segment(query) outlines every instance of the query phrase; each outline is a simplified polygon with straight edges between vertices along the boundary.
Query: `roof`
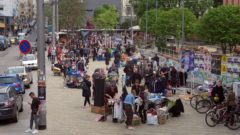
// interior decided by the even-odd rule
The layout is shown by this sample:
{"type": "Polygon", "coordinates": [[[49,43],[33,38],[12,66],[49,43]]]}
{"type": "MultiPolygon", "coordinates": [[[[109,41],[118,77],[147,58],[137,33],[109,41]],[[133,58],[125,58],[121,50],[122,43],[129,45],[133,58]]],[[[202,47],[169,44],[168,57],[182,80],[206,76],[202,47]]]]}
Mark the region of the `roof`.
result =
{"type": "Polygon", "coordinates": [[[0,93],[8,93],[6,92],[10,89],[7,89],[11,86],[0,86],[0,93]]]}
{"type": "Polygon", "coordinates": [[[16,74],[2,74],[1,73],[0,78],[3,77],[16,77],[18,75],[16,74]]]}
{"type": "Polygon", "coordinates": [[[15,66],[13,67],[8,67],[8,69],[13,69],[22,68],[26,68],[23,66],[15,66]]]}

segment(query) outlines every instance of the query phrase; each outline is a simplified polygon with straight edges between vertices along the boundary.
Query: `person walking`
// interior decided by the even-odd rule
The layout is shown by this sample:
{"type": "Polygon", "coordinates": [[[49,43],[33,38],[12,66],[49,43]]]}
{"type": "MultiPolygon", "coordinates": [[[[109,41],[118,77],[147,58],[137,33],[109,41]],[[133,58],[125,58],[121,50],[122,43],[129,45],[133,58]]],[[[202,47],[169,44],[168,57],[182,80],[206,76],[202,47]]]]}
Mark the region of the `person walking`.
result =
{"type": "Polygon", "coordinates": [[[25,131],[25,133],[29,133],[36,134],[38,133],[38,120],[39,116],[40,104],[40,99],[39,101],[38,97],[36,97],[34,92],[30,92],[29,96],[31,97],[32,101],[33,102],[28,104],[31,106],[32,113],[31,111],[30,124],[30,128],[25,131]],[[33,131],[33,121],[35,124],[35,128],[33,131]]]}
{"type": "Polygon", "coordinates": [[[133,90],[132,90],[130,94],[127,95],[124,101],[124,106],[126,117],[127,115],[126,124],[127,128],[131,130],[132,129],[134,129],[132,125],[133,116],[134,104],[136,92],[133,90]]]}
{"type": "Polygon", "coordinates": [[[82,95],[84,97],[85,97],[83,109],[85,108],[87,103],[88,103],[90,107],[91,103],[90,104],[91,91],[91,84],[90,77],[91,76],[87,75],[86,76],[83,83],[83,87],[82,90],[83,88],[82,95]]]}

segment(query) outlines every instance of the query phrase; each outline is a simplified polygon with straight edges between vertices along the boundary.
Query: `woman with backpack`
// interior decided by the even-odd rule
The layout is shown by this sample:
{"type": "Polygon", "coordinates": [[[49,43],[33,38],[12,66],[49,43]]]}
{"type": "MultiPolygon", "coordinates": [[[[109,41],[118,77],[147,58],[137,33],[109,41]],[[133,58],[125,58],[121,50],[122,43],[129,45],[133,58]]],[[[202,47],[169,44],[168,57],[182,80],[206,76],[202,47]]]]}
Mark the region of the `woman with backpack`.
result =
{"type": "Polygon", "coordinates": [[[88,75],[87,74],[85,78],[84,78],[82,90],[84,90],[82,92],[82,96],[85,97],[83,109],[85,108],[87,103],[88,103],[90,107],[91,103],[90,104],[91,91],[91,85],[90,76],[88,75]]]}

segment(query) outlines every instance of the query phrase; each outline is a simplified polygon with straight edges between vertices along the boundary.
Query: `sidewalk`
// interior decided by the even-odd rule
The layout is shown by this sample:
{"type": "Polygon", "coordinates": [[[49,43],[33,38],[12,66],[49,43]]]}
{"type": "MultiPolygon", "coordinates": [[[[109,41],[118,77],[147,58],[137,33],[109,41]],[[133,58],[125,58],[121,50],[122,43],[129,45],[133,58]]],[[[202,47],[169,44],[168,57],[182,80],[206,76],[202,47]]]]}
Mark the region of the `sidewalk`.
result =
{"type": "MultiPolygon", "coordinates": [[[[84,100],[82,96],[82,91],[79,89],[69,89],[63,87],[63,78],[58,76],[53,76],[53,74],[50,70],[50,62],[47,62],[46,69],[47,67],[47,106],[48,110],[47,115],[47,130],[40,131],[40,135],[160,135],[158,134],[167,135],[219,135],[220,132],[223,135],[238,135],[240,131],[231,131],[221,125],[217,126],[214,128],[207,127],[204,120],[205,115],[201,115],[199,114],[189,106],[188,102],[184,102],[185,108],[185,113],[179,117],[175,118],[170,118],[165,125],[154,126],[144,125],[137,126],[135,130],[127,130],[124,123],[122,124],[116,123],[118,124],[112,123],[112,117],[108,115],[108,120],[105,122],[96,122],[95,119],[99,116],[90,112],[90,108],[85,109],[81,109],[84,100]]],[[[91,76],[96,67],[105,67],[104,62],[92,62],[91,60],[88,73],[91,76]]],[[[118,91],[121,91],[120,87],[118,91]]],[[[121,70],[120,74],[123,72],[121,70]]]]}

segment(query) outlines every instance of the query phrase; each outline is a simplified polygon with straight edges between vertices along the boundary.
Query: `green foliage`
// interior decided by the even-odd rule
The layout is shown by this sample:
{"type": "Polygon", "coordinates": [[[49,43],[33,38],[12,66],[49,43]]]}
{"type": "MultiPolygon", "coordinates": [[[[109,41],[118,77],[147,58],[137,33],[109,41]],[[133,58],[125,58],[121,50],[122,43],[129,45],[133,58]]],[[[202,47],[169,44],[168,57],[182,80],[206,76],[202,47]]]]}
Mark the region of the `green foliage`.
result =
{"type": "Polygon", "coordinates": [[[47,3],[45,4],[44,5],[44,13],[47,18],[48,16],[48,23],[51,24],[52,24],[52,8],[51,4],[47,3]]]}
{"type": "Polygon", "coordinates": [[[223,0],[213,0],[214,2],[214,3],[213,7],[217,7],[223,5],[223,0]]]}
{"type": "Polygon", "coordinates": [[[205,15],[204,16],[201,21],[198,28],[198,32],[201,37],[207,41],[216,44],[220,44],[223,50],[223,53],[226,53],[226,50],[228,46],[232,52],[232,46],[235,46],[236,44],[240,44],[240,7],[236,6],[221,6],[219,7],[211,10],[205,15]]]}
{"type": "MultiPolygon", "coordinates": [[[[134,10],[137,16],[139,17],[143,16],[146,10],[146,6],[147,0],[131,0],[129,1],[133,4],[134,10]]],[[[158,2],[158,9],[162,9],[166,10],[171,9],[177,7],[178,3],[179,4],[178,0],[157,0],[158,2]]],[[[155,9],[156,9],[156,0],[148,0],[148,10],[155,9]]]]}
{"type": "Polygon", "coordinates": [[[185,0],[185,7],[190,9],[197,17],[198,18],[203,15],[206,11],[212,7],[213,7],[214,3],[214,1],[212,0],[185,0]]]}
{"type": "MultiPolygon", "coordinates": [[[[189,8],[197,17],[201,16],[210,8],[214,6],[214,0],[185,0],[185,8],[189,8]]],[[[148,0],[148,8],[149,10],[159,8],[157,9],[164,10],[168,10],[179,7],[182,5],[182,0],[148,0]],[[158,1],[158,8],[156,5],[156,1],[158,1]]],[[[147,0],[131,0],[129,1],[133,4],[135,12],[139,18],[140,17],[143,16],[146,10],[146,6],[147,0]]],[[[219,4],[218,2],[217,4],[219,4]]]]}
{"type": "MultiPolygon", "coordinates": [[[[128,18],[127,17],[123,23],[121,23],[121,29],[129,29],[131,26],[131,19],[128,18]]],[[[138,22],[135,20],[133,20],[132,23],[133,26],[138,25],[138,22]]]]}
{"type": "MultiPolygon", "coordinates": [[[[182,30],[182,9],[176,8],[166,11],[162,10],[158,10],[158,16],[156,21],[156,10],[150,10],[148,14],[148,29],[149,33],[150,33],[162,38],[160,39],[162,39],[170,37],[173,37],[178,41],[178,43],[181,38],[182,30]]],[[[185,36],[187,37],[191,37],[194,32],[194,27],[197,20],[196,19],[195,15],[188,9],[184,9],[185,15],[185,22],[184,20],[185,28],[184,26],[185,36]]],[[[140,25],[141,29],[145,30],[146,29],[145,24],[146,26],[145,20],[146,22],[146,15],[144,15],[140,20],[140,25]]]]}
{"type": "Polygon", "coordinates": [[[94,15],[94,21],[97,27],[97,28],[101,28],[110,29],[115,28],[119,22],[119,15],[115,6],[111,5],[104,5],[99,8],[95,10],[94,15]]]}
{"type": "Polygon", "coordinates": [[[61,0],[59,3],[59,22],[60,28],[69,29],[80,28],[84,22],[83,23],[83,19],[85,14],[85,5],[79,2],[79,0],[61,0]]]}

